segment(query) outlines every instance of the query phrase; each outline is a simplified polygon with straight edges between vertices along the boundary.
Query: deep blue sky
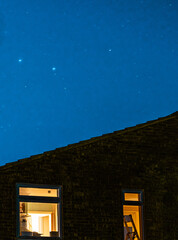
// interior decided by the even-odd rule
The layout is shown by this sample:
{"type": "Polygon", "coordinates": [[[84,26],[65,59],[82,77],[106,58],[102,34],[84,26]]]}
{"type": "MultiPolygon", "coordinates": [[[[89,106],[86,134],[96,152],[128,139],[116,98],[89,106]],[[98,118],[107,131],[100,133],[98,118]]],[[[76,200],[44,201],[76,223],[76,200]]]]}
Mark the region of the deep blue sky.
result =
{"type": "Polygon", "coordinates": [[[178,14],[178,1],[174,0],[63,0],[0,0],[0,165],[69,144],[118,130],[167,115],[178,110],[178,70],[177,66],[178,14]]]}

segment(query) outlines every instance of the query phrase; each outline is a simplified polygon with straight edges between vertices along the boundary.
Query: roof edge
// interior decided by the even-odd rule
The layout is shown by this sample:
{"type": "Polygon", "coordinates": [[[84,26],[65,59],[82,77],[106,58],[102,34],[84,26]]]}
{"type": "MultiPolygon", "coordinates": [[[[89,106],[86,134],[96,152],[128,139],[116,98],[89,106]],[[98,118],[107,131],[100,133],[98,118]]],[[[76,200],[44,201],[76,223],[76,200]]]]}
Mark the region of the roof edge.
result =
{"type": "Polygon", "coordinates": [[[0,166],[0,171],[2,171],[10,168],[19,164],[28,162],[40,159],[42,155],[47,154],[47,155],[52,152],[55,152],[56,150],[61,151],[61,153],[70,149],[75,148],[82,146],[87,145],[94,142],[102,140],[108,138],[112,137],[114,135],[120,135],[140,129],[144,128],[148,126],[152,125],[169,120],[178,117],[178,111],[177,111],[170,114],[169,115],[152,120],[148,121],[144,123],[138,124],[134,126],[125,128],[111,133],[107,133],[96,137],[93,137],[89,139],[80,141],[76,143],[70,144],[63,147],[57,148],[52,150],[46,151],[42,153],[28,157],[29,158],[20,159],[14,162],[7,163],[4,165],[0,166]]]}

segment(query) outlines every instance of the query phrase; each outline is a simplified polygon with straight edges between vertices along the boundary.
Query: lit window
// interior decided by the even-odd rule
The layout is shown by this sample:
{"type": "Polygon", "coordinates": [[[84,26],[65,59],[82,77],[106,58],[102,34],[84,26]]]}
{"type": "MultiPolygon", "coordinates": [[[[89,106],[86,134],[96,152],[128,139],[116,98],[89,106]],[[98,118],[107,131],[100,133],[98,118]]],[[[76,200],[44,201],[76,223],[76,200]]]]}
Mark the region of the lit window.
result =
{"type": "Polygon", "coordinates": [[[140,194],[138,193],[124,193],[124,200],[127,201],[139,201],[140,199],[140,194]]]}
{"type": "Polygon", "coordinates": [[[30,187],[32,188],[26,187],[19,187],[19,195],[28,196],[35,196],[50,197],[58,197],[58,193],[59,191],[58,189],[44,188],[34,188],[30,187]]]}
{"type": "Polygon", "coordinates": [[[57,237],[61,237],[61,188],[53,186],[41,186],[21,184],[17,184],[17,196],[18,218],[18,237],[57,237]]]}
{"type": "Polygon", "coordinates": [[[124,190],[123,193],[123,216],[124,236],[124,240],[143,240],[143,213],[142,215],[143,210],[143,206],[142,191],[138,191],[124,190]]]}

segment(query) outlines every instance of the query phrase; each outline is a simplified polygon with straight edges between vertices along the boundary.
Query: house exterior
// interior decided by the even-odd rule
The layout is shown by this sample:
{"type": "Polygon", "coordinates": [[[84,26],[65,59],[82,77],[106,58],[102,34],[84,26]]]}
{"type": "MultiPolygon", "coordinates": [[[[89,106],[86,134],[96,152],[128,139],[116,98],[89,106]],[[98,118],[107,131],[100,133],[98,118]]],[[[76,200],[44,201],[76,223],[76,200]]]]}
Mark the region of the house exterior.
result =
{"type": "Polygon", "coordinates": [[[39,239],[90,240],[159,240],[177,240],[177,230],[176,219],[178,195],[177,187],[178,173],[178,111],[168,116],[119,131],[74,144],[15,162],[0,167],[0,240],[39,239]]]}

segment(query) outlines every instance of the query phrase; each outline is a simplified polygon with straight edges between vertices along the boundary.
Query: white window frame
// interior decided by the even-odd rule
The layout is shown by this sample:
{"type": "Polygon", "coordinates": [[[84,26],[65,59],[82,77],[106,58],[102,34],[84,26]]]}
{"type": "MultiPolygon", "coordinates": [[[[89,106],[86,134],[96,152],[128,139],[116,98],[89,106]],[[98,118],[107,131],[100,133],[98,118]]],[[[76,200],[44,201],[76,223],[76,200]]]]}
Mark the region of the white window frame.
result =
{"type": "Polygon", "coordinates": [[[16,234],[18,239],[41,239],[62,239],[62,217],[61,212],[62,214],[61,197],[61,186],[50,185],[36,184],[17,183],[16,186],[16,192],[17,198],[16,205],[17,221],[17,225],[16,223],[17,229],[16,234]],[[30,237],[24,236],[20,236],[20,222],[19,211],[20,213],[19,207],[19,203],[22,202],[27,202],[50,203],[57,203],[59,207],[58,208],[58,227],[60,236],[58,237],[40,237],[28,236],[30,237]],[[58,196],[56,197],[30,196],[19,195],[19,188],[21,187],[32,188],[36,188],[57,189],[58,191],[58,196]]]}

